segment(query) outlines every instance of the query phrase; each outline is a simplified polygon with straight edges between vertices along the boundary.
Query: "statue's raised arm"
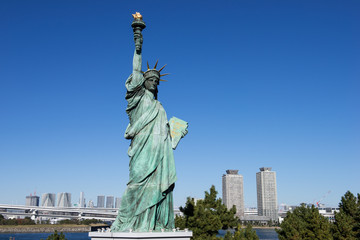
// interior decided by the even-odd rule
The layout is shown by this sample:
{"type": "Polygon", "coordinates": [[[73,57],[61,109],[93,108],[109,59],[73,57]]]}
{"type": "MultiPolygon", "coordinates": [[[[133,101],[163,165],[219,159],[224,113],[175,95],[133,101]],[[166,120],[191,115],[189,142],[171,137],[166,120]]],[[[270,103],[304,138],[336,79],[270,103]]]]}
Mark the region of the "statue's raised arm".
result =
{"type": "Polygon", "coordinates": [[[143,79],[143,75],[141,71],[142,67],[142,53],[141,55],[142,50],[142,46],[143,40],[142,31],[146,26],[144,22],[140,13],[136,12],[137,13],[133,14],[134,20],[132,24],[132,26],[134,34],[135,50],[133,60],[133,74],[132,85],[137,85],[142,83],[143,79]]]}

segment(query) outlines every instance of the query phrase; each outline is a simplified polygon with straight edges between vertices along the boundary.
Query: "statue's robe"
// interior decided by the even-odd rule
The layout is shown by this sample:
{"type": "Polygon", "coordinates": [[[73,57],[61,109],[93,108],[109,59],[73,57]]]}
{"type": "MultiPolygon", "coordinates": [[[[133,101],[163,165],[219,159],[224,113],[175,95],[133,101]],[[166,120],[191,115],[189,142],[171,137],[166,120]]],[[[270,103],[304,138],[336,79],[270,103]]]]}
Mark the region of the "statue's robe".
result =
{"type": "Polygon", "coordinates": [[[128,103],[126,111],[129,117],[130,121],[125,133],[125,138],[132,140],[128,152],[130,159],[129,167],[130,171],[127,188],[123,196],[117,217],[111,228],[113,232],[128,231],[131,229],[138,232],[145,232],[150,230],[159,231],[162,229],[169,230],[174,228],[173,198],[172,193],[176,179],[176,173],[170,134],[168,122],[166,113],[160,102],[153,98],[153,94],[143,87],[144,78],[137,82],[133,82],[132,74],[125,83],[127,90],[126,99],[128,103]]]}

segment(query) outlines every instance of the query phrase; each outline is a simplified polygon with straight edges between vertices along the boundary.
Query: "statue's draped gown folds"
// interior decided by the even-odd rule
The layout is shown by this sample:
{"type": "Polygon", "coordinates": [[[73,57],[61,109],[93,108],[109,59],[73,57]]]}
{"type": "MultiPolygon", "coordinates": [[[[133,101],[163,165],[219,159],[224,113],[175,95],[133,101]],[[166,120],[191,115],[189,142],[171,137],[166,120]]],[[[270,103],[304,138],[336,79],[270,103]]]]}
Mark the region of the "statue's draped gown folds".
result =
{"type": "Polygon", "coordinates": [[[141,53],[139,56],[135,50],[134,59],[134,68],[133,72],[127,80],[125,84],[127,90],[126,97],[128,103],[126,111],[130,121],[125,133],[125,138],[131,140],[131,144],[128,150],[128,154],[130,158],[129,169],[129,181],[122,199],[117,218],[110,229],[114,232],[121,232],[133,230],[139,232],[145,232],[150,230],[159,231],[163,229],[168,231],[174,228],[173,198],[172,194],[176,178],[176,173],[168,121],[166,113],[160,102],[155,98],[153,93],[146,89],[143,84],[145,80],[141,71],[141,53]]]}

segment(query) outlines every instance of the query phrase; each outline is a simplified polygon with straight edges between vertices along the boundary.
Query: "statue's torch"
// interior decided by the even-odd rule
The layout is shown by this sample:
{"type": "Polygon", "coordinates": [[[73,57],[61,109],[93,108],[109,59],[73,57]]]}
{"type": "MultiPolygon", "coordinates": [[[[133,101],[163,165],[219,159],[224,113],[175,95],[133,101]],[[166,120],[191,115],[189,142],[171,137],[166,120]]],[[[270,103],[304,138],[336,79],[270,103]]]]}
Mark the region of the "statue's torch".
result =
{"type": "Polygon", "coordinates": [[[145,23],[142,19],[142,15],[138,12],[137,12],[134,14],[131,15],[135,18],[134,19],[131,25],[133,29],[134,33],[135,43],[135,47],[137,51],[141,51],[142,43],[142,37],[141,33],[144,28],[146,27],[145,23]]]}

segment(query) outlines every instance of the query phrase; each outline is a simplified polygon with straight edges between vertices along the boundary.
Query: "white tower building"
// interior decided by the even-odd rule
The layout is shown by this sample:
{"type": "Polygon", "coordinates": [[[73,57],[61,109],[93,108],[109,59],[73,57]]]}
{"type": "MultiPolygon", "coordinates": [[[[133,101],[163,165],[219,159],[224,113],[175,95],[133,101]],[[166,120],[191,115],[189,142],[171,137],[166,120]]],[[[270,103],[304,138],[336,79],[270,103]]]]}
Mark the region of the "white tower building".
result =
{"type": "Polygon", "coordinates": [[[121,198],[117,197],[115,199],[115,208],[119,208],[121,204],[121,198]]]}
{"type": "Polygon", "coordinates": [[[64,192],[62,193],[58,193],[58,196],[57,207],[71,207],[71,193],[68,193],[64,192]]]}
{"type": "Polygon", "coordinates": [[[85,206],[85,201],[84,192],[80,192],[79,206],[82,208],[86,207],[85,206]]]}
{"type": "Polygon", "coordinates": [[[278,221],[278,212],[277,195],[276,176],[276,172],[271,171],[272,167],[260,167],[260,172],[256,173],[257,191],[257,196],[258,216],[266,216],[270,217],[274,221],[278,221]]]}
{"type": "Polygon", "coordinates": [[[55,207],[56,194],[52,193],[45,193],[43,194],[42,195],[41,206],[44,207],[55,207]]]}
{"type": "Polygon", "coordinates": [[[97,196],[97,208],[104,208],[105,206],[105,196],[103,195],[99,195],[101,196],[97,196]]]}
{"type": "Polygon", "coordinates": [[[114,208],[114,196],[107,196],[106,199],[106,208],[114,208]]]}
{"type": "Polygon", "coordinates": [[[226,170],[227,175],[226,173],[222,177],[222,184],[223,202],[226,206],[229,209],[233,207],[234,205],[236,208],[236,214],[239,218],[240,217],[244,216],[244,205],[243,184],[243,176],[239,174],[238,175],[238,170],[226,170]]]}

